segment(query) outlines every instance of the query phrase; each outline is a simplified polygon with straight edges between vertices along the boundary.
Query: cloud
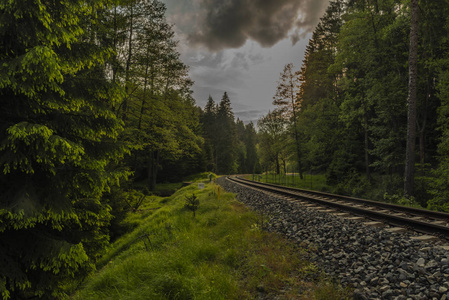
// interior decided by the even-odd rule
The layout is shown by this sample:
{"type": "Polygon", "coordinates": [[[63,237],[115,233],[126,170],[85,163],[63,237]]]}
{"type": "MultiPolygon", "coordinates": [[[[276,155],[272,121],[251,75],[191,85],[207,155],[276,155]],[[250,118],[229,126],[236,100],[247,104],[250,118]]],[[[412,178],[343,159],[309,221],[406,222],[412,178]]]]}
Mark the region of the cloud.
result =
{"type": "Polygon", "coordinates": [[[188,41],[195,46],[204,46],[211,51],[218,51],[228,48],[238,48],[244,45],[247,40],[253,40],[257,42],[263,47],[270,47],[289,36],[294,43],[300,38],[313,30],[328,5],[329,0],[194,0],[197,9],[189,11],[193,14],[183,20],[195,20],[195,24],[191,26],[185,26],[185,30],[194,30],[187,34],[188,41]]]}
{"type": "Polygon", "coordinates": [[[234,112],[235,117],[238,118],[246,123],[248,123],[252,121],[255,125],[257,122],[257,120],[261,119],[260,118],[268,113],[268,110],[250,110],[248,111],[238,111],[234,112]]]}

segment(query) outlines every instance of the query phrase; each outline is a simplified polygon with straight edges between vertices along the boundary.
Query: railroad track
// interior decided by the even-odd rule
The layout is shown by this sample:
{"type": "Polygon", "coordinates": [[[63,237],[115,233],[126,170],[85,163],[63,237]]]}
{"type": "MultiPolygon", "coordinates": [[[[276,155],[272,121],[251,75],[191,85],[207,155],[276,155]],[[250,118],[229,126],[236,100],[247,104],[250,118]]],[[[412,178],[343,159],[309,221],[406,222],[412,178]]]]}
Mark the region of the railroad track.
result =
{"type": "Polygon", "coordinates": [[[416,237],[419,239],[432,239],[432,237],[449,240],[449,214],[445,213],[391,204],[345,196],[313,191],[256,182],[236,177],[228,177],[227,179],[231,181],[251,188],[286,197],[290,201],[300,202],[304,205],[311,207],[330,213],[334,213],[341,217],[346,217],[352,219],[369,219],[373,221],[367,225],[378,226],[390,226],[389,231],[393,231],[413,230],[430,236],[426,236],[416,237]]]}

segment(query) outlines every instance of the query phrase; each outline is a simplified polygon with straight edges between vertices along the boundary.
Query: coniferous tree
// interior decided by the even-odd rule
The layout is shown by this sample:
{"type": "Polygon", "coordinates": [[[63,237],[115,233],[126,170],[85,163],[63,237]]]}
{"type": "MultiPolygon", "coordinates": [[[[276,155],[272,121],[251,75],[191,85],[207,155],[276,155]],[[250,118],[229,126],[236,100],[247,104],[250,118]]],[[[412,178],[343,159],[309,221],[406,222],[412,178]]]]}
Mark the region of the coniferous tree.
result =
{"type": "Polygon", "coordinates": [[[440,61],[441,71],[438,80],[438,89],[441,100],[441,106],[438,111],[438,119],[439,129],[441,133],[440,143],[438,146],[438,153],[439,165],[434,171],[434,177],[432,180],[430,193],[433,197],[429,202],[429,208],[449,212],[449,131],[449,58],[440,61]]]}
{"type": "Polygon", "coordinates": [[[433,1],[423,5],[427,16],[419,23],[425,27],[421,30],[425,35],[428,47],[424,48],[424,53],[431,53],[432,55],[428,60],[427,66],[430,66],[437,75],[436,80],[431,80],[435,85],[437,99],[441,101],[437,111],[437,116],[438,126],[436,131],[439,135],[438,142],[438,163],[433,171],[429,191],[431,198],[428,203],[429,208],[449,212],[449,125],[449,49],[447,44],[449,31],[448,23],[449,7],[445,1],[433,1]],[[441,25],[446,23],[446,27],[441,25]]]}
{"type": "Polygon", "coordinates": [[[256,130],[253,123],[251,122],[245,125],[245,129],[244,142],[246,150],[246,165],[247,169],[243,172],[248,174],[251,173],[260,173],[259,164],[259,157],[258,159],[256,144],[257,146],[257,135],[256,130]]]}
{"type": "Polygon", "coordinates": [[[300,87],[298,93],[298,99],[302,108],[298,114],[298,127],[302,133],[303,161],[308,168],[327,173],[328,180],[339,175],[334,175],[334,166],[338,166],[338,169],[342,169],[336,161],[341,162],[340,155],[347,152],[338,150],[343,147],[339,115],[340,105],[340,97],[339,88],[336,83],[338,76],[330,67],[335,61],[338,38],[342,21],[341,17],[343,10],[343,1],[332,1],[324,15],[315,29],[307,47],[299,76],[300,87]]]}
{"type": "Polygon", "coordinates": [[[210,95],[205,107],[201,117],[201,122],[203,130],[203,134],[205,141],[203,149],[206,167],[206,170],[209,171],[217,172],[216,166],[215,155],[215,146],[217,143],[217,130],[218,130],[216,121],[217,119],[217,106],[210,95]]]}
{"type": "Polygon", "coordinates": [[[112,53],[97,44],[94,17],[102,7],[103,1],[64,1],[40,2],[24,0],[1,4],[0,41],[1,76],[0,81],[0,99],[2,103],[0,134],[1,143],[0,151],[2,172],[0,178],[2,197],[0,208],[0,290],[4,299],[27,299],[35,297],[53,298],[61,294],[61,283],[65,280],[74,280],[86,275],[93,270],[95,261],[108,242],[107,227],[111,218],[109,207],[101,196],[127,174],[114,165],[123,157],[125,149],[117,140],[123,125],[111,110],[113,104],[120,101],[117,87],[107,81],[102,62],[112,53]]]}
{"type": "Polygon", "coordinates": [[[250,172],[247,172],[248,167],[247,166],[247,151],[246,146],[244,142],[245,136],[245,126],[243,122],[239,119],[237,119],[235,123],[236,135],[236,158],[238,167],[237,172],[237,173],[242,174],[246,174],[250,172]]]}
{"type": "Polygon", "coordinates": [[[236,155],[236,133],[234,115],[232,111],[230,100],[226,91],[223,96],[219,104],[217,112],[217,132],[215,133],[217,136],[217,143],[215,146],[215,156],[217,168],[217,172],[220,174],[233,174],[237,172],[236,155]]]}

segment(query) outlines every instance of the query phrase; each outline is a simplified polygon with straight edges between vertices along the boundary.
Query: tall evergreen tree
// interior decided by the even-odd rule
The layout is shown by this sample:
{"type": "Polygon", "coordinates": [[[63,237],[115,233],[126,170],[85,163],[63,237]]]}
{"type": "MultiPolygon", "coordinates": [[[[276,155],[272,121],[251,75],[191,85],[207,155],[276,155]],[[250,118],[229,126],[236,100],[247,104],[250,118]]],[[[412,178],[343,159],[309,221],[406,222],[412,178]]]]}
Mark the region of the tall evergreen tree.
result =
{"type": "Polygon", "coordinates": [[[4,299],[29,299],[37,296],[47,298],[57,297],[61,292],[61,283],[65,280],[74,280],[93,271],[95,260],[108,242],[107,226],[111,217],[109,207],[101,197],[126,174],[114,164],[124,156],[125,148],[116,140],[124,125],[111,110],[112,105],[120,101],[117,87],[107,82],[103,62],[112,52],[97,45],[95,26],[95,15],[103,6],[103,1],[25,1],[6,1],[0,5],[0,100],[2,104],[0,115],[0,159],[2,171],[0,178],[2,197],[0,201],[0,291],[4,299]]]}
{"type": "Polygon", "coordinates": [[[243,122],[239,119],[237,119],[235,123],[236,133],[236,158],[238,167],[237,168],[237,173],[242,174],[246,174],[250,172],[247,172],[248,167],[247,166],[247,151],[246,146],[244,142],[245,136],[245,126],[243,122]]]}
{"type": "Polygon", "coordinates": [[[228,94],[225,91],[219,104],[217,112],[217,132],[215,133],[217,136],[217,143],[215,146],[215,156],[217,168],[217,172],[220,174],[232,174],[237,172],[236,155],[236,133],[234,115],[232,111],[231,104],[228,94]]]}
{"type": "Polygon", "coordinates": [[[431,59],[429,59],[427,65],[431,67],[438,76],[431,82],[436,84],[437,97],[441,102],[438,108],[437,115],[438,127],[436,131],[439,135],[438,142],[438,163],[433,172],[430,189],[431,198],[428,204],[429,208],[449,212],[449,46],[448,42],[449,30],[449,6],[446,1],[434,1],[423,4],[425,14],[420,24],[425,26],[422,31],[425,35],[428,47],[424,49],[426,53],[431,53],[431,59]]]}
{"type": "Polygon", "coordinates": [[[331,174],[336,173],[331,170],[336,164],[332,161],[340,161],[340,154],[345,152],[338,149],[342,146],[341,122],[339,118],[340,104],[340,91],[336,81],[340,75],[331,68],[336,58],[338,37],[342,23],[343,1],[332,1],[313,33],[312,38],[307,46],[299,77],[299,83],[298,100],[301,106],[298,116],[298,127],[302,135],[302,162],[310,168],[331,174]]]}
{"type": "Polygon", "coordinates": [[[208,100],[201,117],[201,121],[203,130],[203,134],[205,141],[204,147],[203,149],[205,162],[207,171],[217,172],[216,166],[215,153],[215,146],[217,143],[216,139],[218,138],[217,133],[218,128],[216,123],[217,115],[217,105],[213,99],[209,94],[208,100]]]}
{"type": "Polygon", "coordinates": [[[243,142],[245,146],[246,152],[246,169],[242,172],[246,174],[255,173],[259,173],[261,169],[258,169],[258,164],[259,160],[258,158],[256,145],[257,143],[257,134],[253,123],[251,122],[245,125],[245,131],[243,139],[243,142]]]}

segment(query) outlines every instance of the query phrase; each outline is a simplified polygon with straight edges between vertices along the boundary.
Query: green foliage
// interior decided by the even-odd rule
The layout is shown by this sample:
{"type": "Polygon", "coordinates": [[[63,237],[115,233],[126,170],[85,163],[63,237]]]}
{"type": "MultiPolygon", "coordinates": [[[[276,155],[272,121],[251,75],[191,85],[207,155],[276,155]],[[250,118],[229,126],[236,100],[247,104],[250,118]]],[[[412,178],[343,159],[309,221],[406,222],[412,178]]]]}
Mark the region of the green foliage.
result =
{"type": "Polygon", "coordinates": [[[132,190],[128,192],[126,196],[124,194],[124,200],[128,206],[132,211],[137,211],[142,204],[145,199],[146,196],[150,194],[150,193],[147,188],[144,188],[143,191],[132,190]]]}
{"type": "Polygon", "coordinates": [[[188,176],[184,178],[184,181],[188,182],[205,181],[209,181],[209,175],[212,175],[212,180],[214,180],[218,177],[215,173],[209,172],[202,172],[204,173],[195,174],[188,176]]]}
{"type": "Polygon", "coordinates": [[[185,196],[185,207],[189,210],[193,212],[193,216],[195,219],[195,214],[198,209],[200,203],[195,194],[190,195],[192,196],[185,196]]]}
{"type": "Polygon", "coordinates": [[[103,8],[103,1],[91,1],[89,5],[82,1],[47,2],[25,1],[10,1],[1,5],[0,39],[5,42],[0,44],[0,100],[2,104],[0,115],[0,161],[1,165],[0,186],[2,193],[0,204],[0,251],[2,259],[0,263],[0,289],[3,299],[20,299],[36,297],[53,298],[62,296],[61,286],[68,281],[78,281],[95,269],[95,262],[109,242],[108,227],[112,218],[111,209],[103,195],[108,192],[129,174],[117,164],[127,152],[124,145],[116,141],[124,125],[110,109],[121,96],[118,87],[108,82],[103,71],[104,61],[111,54],[110,49],[101,47],[89,34],[89,29],[95,22],[95,15],[103,8]]]}
{"type": "Polygon", "coordinates": [[[441,134],[440,143],[438,146],[439,162],[438,168],[434,169],[434,178],[431,184],[431,193],[433,197],[429,202],[429,208],[449,212],[449,182],[448,178],[449,172],[449,128],[448,124],[449,118],[449,73],[448,69],[449,65],[449,59],[446,59],[440,62],[442,67],[440,73],[438,86],[439,94],[441,98],[441,105],[438,111],[438,123],[441,134]]]}
{"type": "Polygon", "coordinates": [[[235,120],[228,94],[225,92],[220,102],[217,106],[210,95],[206,105],[201,115],[201,122],[203,134],[205,141],[202,153],[202,162],[207,170],[219,174],[252,173],[258,161],[256,149],[256,131],[252,122],[246,125],[239,119],[235,120]]]}
{"type": "MultiPolygon", "coordinates": [[[[398,0],[358,1],[346,1],[336,0],[330,2],[328,8],[315,29],[307,47],[298,79],[294,79],[290,84],[286,79],[293,76],[290,63],[282,75],[275,101],[289,116],[284,127],[299,134],[296,145],[300,156],[297,160],[304,168],[326,174],[328,183],[337,191],[357,196],[365,194],[364,189],[372,189],[371,195],[380,200],[385,192],[398,193],[404,173],[407,120],[407,97],[409,86],[408,58],[409,60],[410,2],[398,0]],[[289,103],[295,103],[298,107],[297,115],[292,118],[289,103]],[[296,97],[287,97],[295,92],[299,85],[296,97]]],[[[445,129],[447,122],[445,115],[447,85],[447,14],[449,7],[446,1],[420,1],[419,35],[417,115],[416,164],[423,166],[428,164],[437,170],[432,175],[429,168],[421,169],[415,179],[415,196],[421,205],[426,206],[429,196],[429,185],[434,175],[431,207],[441,209],[447,201],[446,190],[444,161],[448,147],[444,141],[445,129]]],[[[281,172],[281,165],[292,165],[293,157],[279,152],[273,155],[274,142],[270,142],[262,125],[258,147],[261,160],[266,171],[274,167],[277,174],[281,172]]],[[[260,120],[261,124],[269,117],[270,113],[260,120]]]]}
{"type": "Polygon", "coordinates": [[[401,205],[405,206],[409,206],[413,207],[422,208],[416,200],[415,197],[406,197],[402,195],[394,194],[391,195],[387,193],[385,193],[384,196],[384,200],[389,203],[401,205]]]}
{"type": "Polygon", "coordinates": [[[231,102],[226,92],[225,92],[219,104],[216,117],[217,127],[221,131],[213,133],[217,136],[217,142],[215,146],[215,156],[217,164],[217,174],[235,174],[237,171],[236,165],[237,157],[237,145],[238,141],[236,137],[236,127],[233,113],[231,107],[231,102]]]}
{"type": "Polygon", "coordinates": [[[261,163],[265,170],[273,168],[276,173],[279,174],[281,161],[286,161],[291,154],[290,149],[292,145],[295,146],[294,140],[290,139],[290,134],[287,127],[288,122],[282,114],[281,110],[276,110],[270,113],[258,120],[258,125],[259,131],[258,135],[259,145],[259,152],[258,156],[260,157],[261,163]]]}
{"type": "Polygon", "coordinates": [[[353,171],[345,176],[333,189],[333,193],[348,195],[356,197],[361,197],[365,196],[367,191],[371,190],[373,187],[369,180],[368,180],[364,174],[360,174],[353,171]]]}
{"type": "MultiPolygon", "coordinates": [[[[288,124],[290,120],[291,122],[290,126],[285,126],[284,130],[290,133],[293,146],[294,157],[296,160],[296,164],[301,177],[303,176],[302,163],[302,158],[303,154],[302,147],[300,144],[300,133],[298,127],[298,115],[301,108],[301,104],[299,96],[300,88],[298,84],[300,72],[295,72],[293,69],[294,67],[292,63],[284,65],[284,69],[280,76],[275,96],[273,98],[273,105],[277,106],[276,110],[272,113],[277,113],[280,118],[284,119],[284,124],[288,124]]],[[[277,167],[277,173],[279,173],[279,167],[277,167]]],[[[286,142],[284,145],[285,149],[287,144],[286,142]]]]}
{"type": "Polygon", "coordinates": [[[99,34],[103,41],[115,51],[106,62],[113,81],[119,83],[123,88],[124,96],[114,109],[124,122],[125,128],[119,139],[129,145],[132,150],[131,155],[125,163],[134,173],[134,179],[137,183],[145,179],[147,188],[154,191],[157,181],[179,180],[191,171],[196,172],[203,142],[200,132],[199,119],[199,110],[195,105],[190,87],[193,84],[188,75],[188,68],[180,59],[172,27],[165,18],[166,6],[160,1],[116,1],[112,3],[111,9],[104,12],[101,16],[102,29],[99,34]],[[160,179],[160,169],[164,172],[160,179]]]}

